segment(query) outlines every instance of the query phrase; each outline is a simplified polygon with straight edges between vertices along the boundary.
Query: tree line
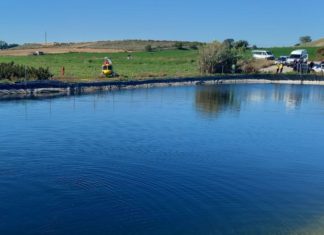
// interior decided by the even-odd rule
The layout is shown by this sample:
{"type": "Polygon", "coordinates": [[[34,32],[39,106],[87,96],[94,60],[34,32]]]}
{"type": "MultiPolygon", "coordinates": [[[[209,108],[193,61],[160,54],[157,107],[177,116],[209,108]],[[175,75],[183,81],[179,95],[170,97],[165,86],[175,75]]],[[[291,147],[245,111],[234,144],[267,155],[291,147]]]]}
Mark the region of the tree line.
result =
{"type": "Polygon", "coordinates": [[[19,46],[19,44],[8,44],[7,42],[0,40],[0,50],[8,49],[13,48],[19,46]]]}

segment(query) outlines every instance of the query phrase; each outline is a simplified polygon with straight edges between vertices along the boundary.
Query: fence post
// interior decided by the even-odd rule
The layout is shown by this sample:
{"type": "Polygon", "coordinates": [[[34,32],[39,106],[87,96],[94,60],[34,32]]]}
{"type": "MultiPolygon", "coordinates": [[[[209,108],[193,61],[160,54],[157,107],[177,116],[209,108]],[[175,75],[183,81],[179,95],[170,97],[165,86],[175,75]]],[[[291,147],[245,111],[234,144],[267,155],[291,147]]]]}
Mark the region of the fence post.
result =
{"type": "Polygon", "coordinates": [[[27,84],[27,68],[25,64],[25,77],[24,80],[26,86],[27,84]]]}

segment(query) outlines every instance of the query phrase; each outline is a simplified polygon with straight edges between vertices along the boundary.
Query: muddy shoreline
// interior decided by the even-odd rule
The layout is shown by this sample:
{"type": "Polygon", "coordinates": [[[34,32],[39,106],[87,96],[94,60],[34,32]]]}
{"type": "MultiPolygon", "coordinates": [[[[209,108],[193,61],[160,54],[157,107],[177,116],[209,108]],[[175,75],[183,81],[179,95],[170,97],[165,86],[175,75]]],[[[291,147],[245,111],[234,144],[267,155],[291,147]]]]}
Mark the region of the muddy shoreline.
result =
{"type": "Polygon", "coordinates": [[[101,91],[107,91],[127,89],[175,86],[202,85],[205,84],[222,84],[245,83],[265,83],[288,84],[320,85],[324,85],[324,76],[310,75],[285,75],[263,74],[259,74],[255,75],[225,75],[202,77],[174,78],[164,79],[158,79],[160,78],[145,80],[96,82],[86,83],[70,83],[51,80],[47,81],[36,81],[24,83],[6,84],[0,84],[0,100],[15,99],[42,98],[46,98],[62,96],[79,95],[93,93],[101,91]]]}

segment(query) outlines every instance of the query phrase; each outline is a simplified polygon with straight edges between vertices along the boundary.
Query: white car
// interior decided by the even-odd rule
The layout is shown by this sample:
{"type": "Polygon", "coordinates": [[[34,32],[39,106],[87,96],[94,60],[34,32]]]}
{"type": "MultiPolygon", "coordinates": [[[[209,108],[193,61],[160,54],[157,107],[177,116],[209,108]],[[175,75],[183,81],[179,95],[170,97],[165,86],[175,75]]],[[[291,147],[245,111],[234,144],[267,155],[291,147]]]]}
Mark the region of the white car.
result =
{"type": "Polygon", "coordinates": [[[289,56],[280,56],[275,62],[275,64],[282,64],[286,65],[288,57],[289,56]]]}
{"type": "Polygon", "coordinates": [[[300,50],[296,50],[292,51],[288,59],[287,58],[287,63],[288,65],[292,65],[296,62],[300,62],[307,63],[308,59],[308,54],[307,50],[303,49],[298,49],[300,50]]]}
{"type": "Polygon", "coordinates": [[[317,64],[312,67],[312,70],[318,73],[323,72],[324,72],[324,64],[323,63],[321,64],[317,64]]]}
{"type": "Polygon", "coordinates": [[[263,50],[253,50],[252,52],[253,58],[257,59],[261,59],[274,60],[275,58],[273,54],[269,51],[263,50]]]}

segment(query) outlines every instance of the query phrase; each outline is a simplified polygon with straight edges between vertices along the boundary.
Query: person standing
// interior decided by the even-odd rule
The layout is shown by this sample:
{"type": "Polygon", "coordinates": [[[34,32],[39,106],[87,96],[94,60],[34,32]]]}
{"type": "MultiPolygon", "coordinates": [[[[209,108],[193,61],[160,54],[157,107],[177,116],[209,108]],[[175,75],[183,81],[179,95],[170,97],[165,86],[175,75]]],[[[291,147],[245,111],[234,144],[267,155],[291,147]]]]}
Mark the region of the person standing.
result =
{"type": "Polygon", "coordinates": [[[315,62],[311,61],[308,67],[308,71],[309,73],[313,70],[314,64],[314,63],[315,62]]]}
{"type": "Polygon", "coordinates": [[[280,64],[277,64],[277,67],[276,74],[278,74],[280,70],[280,64]]]}
{"type": "Polygon", "coordinates": [[[64,77],[65,75],[65,69],[64,65],[61,69],[61,76],[64,77]]]}
{"type": "Polygon", "coordinates": [[[232,70],[232,74],[235,74],[236,72],[236,65],[234,64],[233,63],[231,68],[232,70]]]}
{"type": "Polygon", "coordinates": [[[280,67],[279,65],[280,69],[280,74],[282,74],[284,66],[283,63],[280,63],[280,67]]]}
{"type": "Polygon", "coordinates": [[[296,60],[294,60],[293,66],[293,70],[296,71],[298,70],[298,65],[296,60]]]}

